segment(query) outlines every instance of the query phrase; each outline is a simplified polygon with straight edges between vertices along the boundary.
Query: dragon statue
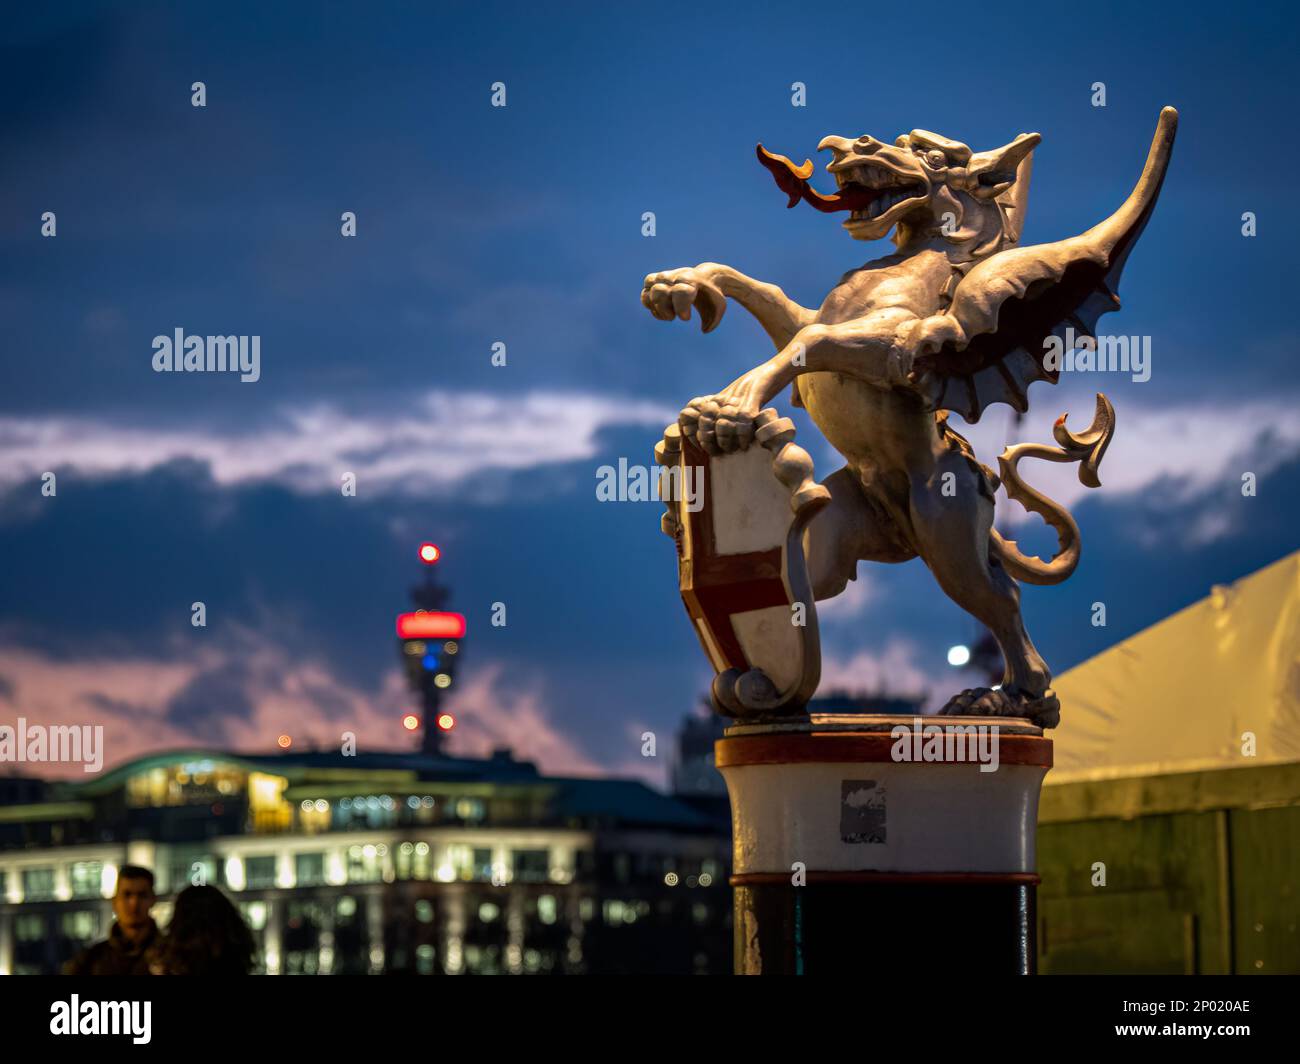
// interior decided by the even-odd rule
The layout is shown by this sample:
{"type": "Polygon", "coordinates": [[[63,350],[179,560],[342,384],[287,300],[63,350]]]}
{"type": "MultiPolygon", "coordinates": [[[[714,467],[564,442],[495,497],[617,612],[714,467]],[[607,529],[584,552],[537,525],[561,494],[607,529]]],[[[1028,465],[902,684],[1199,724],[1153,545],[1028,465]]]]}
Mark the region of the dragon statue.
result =
{"type": "Polygon", "coordinates": [[[1110,402],[1099,393],[1093,425],[1077,435],[1059,417],[1053,431],[1059,447],[1024,443],[1007,449],[999,459],[1000,475],[980,464],[967,441],[949,425],[950,411],[974,424],[989,405],[1002,402],[1024,413],[1030,383],[1058,380],[1059,370],[1046,355],[1054,336],[1094,337],[1098,316],[1117,309],[1119,276],[1157,201],[1174,143],[1178,112],[1164,108],[1137,186],[1116,212],[1083,234],[1051,243],[1020,247],[1036,133],[1019,135],[1007,145],[983,153],[933,132],[914,130],[889,144],[868,136],[823,138],[838,191],[826,196],[809,186],[814,167],[757,148],[758,157],[790,199],[824,212],[850,212],[843,226],[855,240],[873,241],[893,234],[894,251],[845,274],[816,311],[796,304],[779,288],[714,262],[655,273],[645,278],[641,301],[658,320],[689,319],[695,307],[705,333],[717,327],[730,297],[756,317],[778,352],[715,395],[694,399],[681,411],[675,431],[711,456],[749,449],[773,414],[763,410],[785,387],[848,464],[821,482],[829,498],[801,534],[814,599],[835,597],[855,578],[858,561],[900,562],[920,556],[948,596],[990,630],[1002,650],[1006,669],[1000,686],[965,690],[943,707],[943,713],[1025,717],[1046,728],[1059,723],[1059,702],[1051,688],[1051,674],[1024,629],[1017,581],[1051,585],[1067,579],[1079,562],[1080,531],[1067,510],[1025,484],[1015,467],[1022,456],[1077,463],[1082,484],[1099,487],[1098,468],[1116,423],[1110,402]],[[1060,547],[1050,562],[1026,555],[993,528],[995,492],[998,486],[1056,530],[1060,547]]]}

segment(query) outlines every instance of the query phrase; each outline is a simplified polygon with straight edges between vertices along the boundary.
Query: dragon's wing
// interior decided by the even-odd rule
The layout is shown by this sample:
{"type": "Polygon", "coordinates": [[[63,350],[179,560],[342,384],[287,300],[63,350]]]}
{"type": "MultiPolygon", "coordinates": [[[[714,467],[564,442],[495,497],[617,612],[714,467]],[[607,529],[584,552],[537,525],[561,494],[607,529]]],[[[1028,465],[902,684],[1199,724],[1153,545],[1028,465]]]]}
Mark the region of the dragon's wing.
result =
{"type": "Polygon", "coordinates": [[[988,405],[1003,402],[1022,412],[1028,409],[1027,388],[1035,380],[1057,381],[1058,371],[1043,366],[1047,337],[1063,338],[1070,327],[1076,337],[1093,336],[1099,315],[1119,308],[1118,283],[1125,261],[1144,228],[1156,202],[1173,148],[1178,112],[1164,108],[1140,180],[1122,207],[1112,216],[1081,235],[1054,243],[1006,249],[975,265],[956,287],[947,314],[955,317],[964,340],[947,343],[936,352],[918,360],[927,394],[934,408],[955,411],[974,424],[988,405]]]}

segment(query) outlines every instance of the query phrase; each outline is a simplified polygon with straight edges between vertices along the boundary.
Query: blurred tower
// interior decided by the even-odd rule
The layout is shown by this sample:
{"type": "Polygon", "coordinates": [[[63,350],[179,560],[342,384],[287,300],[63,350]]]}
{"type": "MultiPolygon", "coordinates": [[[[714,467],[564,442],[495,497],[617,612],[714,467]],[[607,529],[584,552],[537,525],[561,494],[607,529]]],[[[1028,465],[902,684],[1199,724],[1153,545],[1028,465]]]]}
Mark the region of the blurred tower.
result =
{"type": "Polygon", "coordinates": [[[433,543],[423,543],[420,548],[420,558],[426,567],[423,581],[410,589],[410,598],[416,610],[397,616],[397,632],[400,653],[411,690],[420,699],[420,714],[408,714],[403,720],[407,729],[421,731],[421,753],[439,755],[443,738],[455,725],[454,717],[442,707],[442,701],[452,686],[456,665],[462,652],[466,623],[463,615],[441,610],[449,591],[438,583],[434,568],[442,553],[433,543]]]}

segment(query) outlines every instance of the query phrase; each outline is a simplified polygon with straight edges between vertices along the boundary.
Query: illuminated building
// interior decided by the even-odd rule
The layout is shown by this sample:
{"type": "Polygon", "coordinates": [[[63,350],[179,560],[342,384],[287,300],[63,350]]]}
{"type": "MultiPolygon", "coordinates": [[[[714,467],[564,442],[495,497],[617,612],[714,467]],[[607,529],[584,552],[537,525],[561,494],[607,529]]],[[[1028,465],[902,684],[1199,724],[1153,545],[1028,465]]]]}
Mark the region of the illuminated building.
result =
{"type": "Polygon", "coordinates": [[[635,780],[550,778],[503,750],[484,760],[417,754],[290,751],[255,756],[194,749],[143,757],[85,782],[0,778],[0,973],[53,972],[79,948],[108,934],[116,869],[126,863],[148,866],[157,875],[157,921],[165,928],[176,891],[196,881],[220,886],[235,900],[255,933],[267,973],[468,973],[729,972],[731,967],[727,825],[635,780]]]}
{"type": "Polygon", "coordinates": [[[262,970],[271,973],[725,973],[731,970],[730,820],[725,806],[690,795],[667,796],[636,780],[548,778],[502,749],[486,760],[446,756],[441,743],[456,721],[445,707],[465,641],[465,617],[441,610],[447,594],[432,575],[439,548],[426,542],[418,550],[426,576],[410,593],[415,610],[397,616],[398,648],[417,706],[406,707],[400,724],[420,738],[418,751],[345,753],[298,749],[288,734],[276,738],[277,752],[261,755],[190,749],[142,757],[89,780],[51,781],[0,777],[0,974],[54,972],[81,947],[108,935],[117,868],[130,863],[154,870],[159,900],[154,916],[165,929],[175,893],[194,882],[219,886],[236,901],[258,940],[262,970]]]}

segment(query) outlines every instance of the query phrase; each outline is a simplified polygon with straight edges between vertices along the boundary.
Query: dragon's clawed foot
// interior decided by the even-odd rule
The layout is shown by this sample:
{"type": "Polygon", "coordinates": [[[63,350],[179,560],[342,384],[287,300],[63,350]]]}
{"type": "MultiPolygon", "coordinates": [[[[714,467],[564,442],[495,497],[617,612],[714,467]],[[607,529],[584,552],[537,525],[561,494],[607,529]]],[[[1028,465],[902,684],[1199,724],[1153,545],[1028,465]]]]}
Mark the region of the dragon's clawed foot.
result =
{"type": "Polygon", "coordinates": [[[645,278],[641,295],[642,304],[658,319],[669,321],[676,319],[690,320],[692,306],[698,311],[703,332],[711,332],[721,320],[726,308],[726,298],[705,272],[692,268],[679,268],[650,274],[645,278]]]}
{"type": "Polygon", "coordinates": [[[952,698],[940,711],[940,715],[1022,717],[1043,728],[1054,728],[1059,724],[1060,710],[1059,700],[1051,689],[1045,690],[1041,696],[1035,696],[1012,689],[979,687],[967,689],[952,698]]]}
{"type": "Polygon", "coordinates": [[[693,399],[681,412],[678,422],[684,435],[694,437],[706,452],[713,455],[747,449],[754,438],[756,409],[750,410],[751,404],[741,404],[726,392],[718,395],[693,399]]]}

